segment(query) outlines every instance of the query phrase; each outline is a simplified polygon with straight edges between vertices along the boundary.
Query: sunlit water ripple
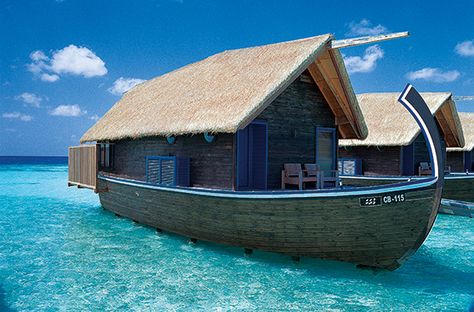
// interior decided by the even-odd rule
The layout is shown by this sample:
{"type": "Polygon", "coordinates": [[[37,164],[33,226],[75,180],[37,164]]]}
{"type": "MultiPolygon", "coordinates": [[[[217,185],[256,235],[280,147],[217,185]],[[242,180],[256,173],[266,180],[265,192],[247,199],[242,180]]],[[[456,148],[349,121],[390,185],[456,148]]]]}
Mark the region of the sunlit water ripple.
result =
{"type": "Polygon", "coordinates": [[[169,234],[157,234],[153,229],[135,224],[101,209],[97,196],[90,191],[66,187],[67,169],[65,165],[0,165],[0,311],[61,310],[137,310],[292,310],[408,310],[419,311],[452,310],[467,311],[474,298],[474,219],[462,217],[440,215],[431,234],[420,250],[395,272],[357,269],[354,265],[332,261],[303,258],[300,263],[295,263],[287,256],[256,251],[249,257],[244,256],[241,249],[200,242],[191,246],[184,238],[169,234]]]}

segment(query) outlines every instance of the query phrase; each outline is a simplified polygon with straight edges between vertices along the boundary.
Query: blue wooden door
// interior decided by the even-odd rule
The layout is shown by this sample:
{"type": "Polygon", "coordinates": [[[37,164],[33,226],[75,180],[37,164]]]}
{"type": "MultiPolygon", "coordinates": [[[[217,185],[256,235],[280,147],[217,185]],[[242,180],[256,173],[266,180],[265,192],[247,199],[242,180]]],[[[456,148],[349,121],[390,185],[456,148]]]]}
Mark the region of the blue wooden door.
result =
{"type": "Polygon", "coordinates": [[[250,180],[249,173],[249,164],[250,160],[249,149],[249,127],[238,131],[237,136],[237,153],[236,180],[236,186],[238,190],[244,190],[249,189],[250,184],[249,181],[250,180]]]}
{"type": "Polygon", "coordinates": [[[411,144],[406,146],[402,146],[402,162],[401,171],[402,169],[401,175],[406,176],[414,176],[417,169],[416,167],[415,169],[414,147],[414,143],[411,144]]]}
{"type": "Polygon", "coordinates": [[[474,167],[474,163],[472,159],[473,157],[473,152],[471,151],[465,151],[463,156],[464,156],[463,162],[464,164],[464,171],[469,171],[469,172],[473,171],[474,167]]]}
{"type": "Polygon", "coordinates": [[[236,186],[237,190],[265,190],[267,186],[267,124],[262,121],[255,121],[244,129],[238,131],[237,136],[237,157],[236,180],[236,186]]]}
{"type": "Polygon", "coordinates": [[[336,149],[337,145],[336,140],[336,129],[332,128],[316,127],[316,162],[319,166],[321,170],[336,170],[336,149]]]}

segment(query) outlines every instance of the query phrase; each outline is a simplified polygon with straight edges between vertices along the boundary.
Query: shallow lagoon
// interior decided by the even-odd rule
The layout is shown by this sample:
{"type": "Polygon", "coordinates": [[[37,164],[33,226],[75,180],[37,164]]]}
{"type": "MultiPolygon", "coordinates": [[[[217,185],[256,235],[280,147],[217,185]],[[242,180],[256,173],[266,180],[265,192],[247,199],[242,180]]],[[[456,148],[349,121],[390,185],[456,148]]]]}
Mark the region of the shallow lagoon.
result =
{"type": "Polygon", "coordinates": [[[43,164],[0,164],[0,307],[0,311],[45,310],[191,310],[316,310],[411,310],[416,311],[450,310],[467,311],[474,299],[474,219],[452,216],[440,215],[427,241],[401,268],[394,272],[358,269],[352,264],[305,258],[296,264],[287,256],[256,251],[249,257],[244,256],[242,249],[199,242],[195,245],[189,244],[185,238],[169,234],[157,234],[153,229],[139,225],[101,209],[97,196],[92,191],[66,187],[67,169],[65,165],[43,164]]]}

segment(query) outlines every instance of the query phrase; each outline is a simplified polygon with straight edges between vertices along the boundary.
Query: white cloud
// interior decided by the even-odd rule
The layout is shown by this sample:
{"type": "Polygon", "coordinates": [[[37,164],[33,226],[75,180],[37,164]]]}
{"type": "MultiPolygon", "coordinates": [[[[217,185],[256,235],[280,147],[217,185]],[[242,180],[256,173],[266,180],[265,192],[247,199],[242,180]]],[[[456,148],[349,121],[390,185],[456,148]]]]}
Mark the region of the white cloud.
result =
{"type": "Polygon", "coordinates": [[[462,56],[474,56],[474,40],[470,40],[472,41],[466,41],[459,43],[455,46],[455,49],[456,53],[462,56]]]}
{"type": "Polygon", "coordinates": [[[51,111],[50,110],[50,115],[56,116],[73,117],[77,117],[79,116],[87,113],[87,111],[83,111],[78,105],[59,105],[51,111]]]}
{"type": "Polygon", "coordinates": [[[27,104],[31,105],[31,106],[39,108],[41,103],[42,99],[41,97],[36,95],[36,94],[25,92],[15,97],[16,100],[22,101],[27,104]]]}
{"type": "Polygon", "coordinates": [[[42,75],[41,73],[40,79],[43,81],[50,82],[54,82],[60,79],[60,77],[58,75],[54,74],[43,73],[42,75]]]}
{"type": "Polygon", "coordinates": [[[375,26],[374,27],[370,21],[366,19],[362,19],[361,21],[357,23],[353,21],[349,24],[349,32],[346,34],[349,36],[370,36],[382,34],[388,32],[388,29],[380,24],[375,26]]]}
{"type": "Polygon", "coordinates": [[[145,81],[146,80],[135,78],[128,78],[120,77],[120,78],[116,80],[113,84],[113,86],[108,89],[109,92],[115,95],[121,95],[135,86],[145,81]]]}
{"type": "Polygon", "coordinates": [[[435,82],[438,83],[451,82],[459,78],[460,72],[456,70],[444,71],[438,68],[431,68],[427,67],[429,68],[424,68],[419,70],[410,72],[406,74],[406,77],[411,80],[417,80],[417,79],[435,82]]]}
{"type": "Polygon", "coordinates": [[[30,54],[30,58],[33,62],[29,64],[27,64],[27,69],[31,72],[36,75],[40,75],[42,71],[48,67],[45,61],[48,61],[49,59],[42,51],[38,50],[31,53],[30,54]]]}
{"type": "Polygon", "coordinates": [[[18,112],[12,112],[10,113],[3,113],[2,116],[3,118],[12,119],[18,119],[22,121],[28,122],[32,120],[34,118],[30,115],[22,114],[18,112]]]}
{"type": "Polygon", "coordinates": [[[92,51],[85,47],[79,47],[74,45],[70,45],[60,50],[54,51],[51,57],[48,57],[42,50],[35,51],[30,54],[31,63],[27,65],[28,70],[37,76],[43,81],[52,82],[59,80],[61,75],[66,74],[81,76],[88,78],[105,75],[107,72],[104,61],[92,51]]]}
{"type": "Polygon", "coordinates": [[[96,114],[91,116],[90,115],[89,119],[95,121],[99,120],[101,118],[96,114]]]}
{"type": "Polygon", "coordinates": [[[363,57],[357,56],[344,56],[344,62],[349,73],[364,73],[373,71],[375,69],[378,60],[383,58],[384,52],[378,45],[374,45],[367,48],[364,53],[363,57]]]}
{"type": "Polygon", "coordinates": [[[39,50],[35,51],[30,54],[31,61],[32,60],[36,62],[43,61],[47,61],[49,58],[45,55],[43,51],[39,50]]]}
{"type": "Polygon", "coordinates": [[[89,49],[84,47],[78,47],[74,45],[70,45],[56,52],[54,52],[51,60],[51,70],[57,74],[65,73],[75,75],[81,75],[87,78],[98,76],[102,76],[106,74],[107,70],[103,61],[89,49]]]}

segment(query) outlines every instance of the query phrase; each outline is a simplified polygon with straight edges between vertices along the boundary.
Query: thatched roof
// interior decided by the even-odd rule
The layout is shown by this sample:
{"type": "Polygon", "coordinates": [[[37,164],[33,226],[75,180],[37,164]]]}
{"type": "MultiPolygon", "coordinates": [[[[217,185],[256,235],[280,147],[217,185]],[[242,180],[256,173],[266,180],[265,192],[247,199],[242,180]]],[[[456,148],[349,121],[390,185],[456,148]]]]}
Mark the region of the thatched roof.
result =
{"type": "Polygon", "coordinates": [[[337,118],[344,121],[339,123],[339,130],[344,138],[364,138],[368,133],[338,49],[328,49],[332,36],[327,34],[309,38],[257,47],[226,51],[155,78],[138,85],[129,91],[92,127],[81,137],[81,142],[92,141],[108,141],[117,139],[204,133],[234,133],[247,125],[261,112],[292,82],[306,69],[311,65],[316,69],[312,74],[328,73],[320,83],[329,83],[332,88],[327,88],[325,96],[338,100],[330,102],[341,107],[331,107],[337,118]]]}
{"type": "MultiPolygon", "coordinates": [[[[357,95],[358,100],[364,116],[369,132],[367,138],[363,140],[339,140],[339,146],[405,146],[411,144],[421,131],[415,120],[411,115],[398,101],[399,93],[369,93],[357,95]]],[[[447,146],[464,146],[464,139],[458,114],[451,93],[420,93],[429,107],[440,127],[447,146]]]]}
{"type": "Polygon", "coordinates": [[[448,148],[447,150],[448,152],[455,151],[472,151],[474,148],[474,113],[459,112],[459,116],[463,130],[464,137],[465,143],[464,147],[456,147],[448,148]]]}

